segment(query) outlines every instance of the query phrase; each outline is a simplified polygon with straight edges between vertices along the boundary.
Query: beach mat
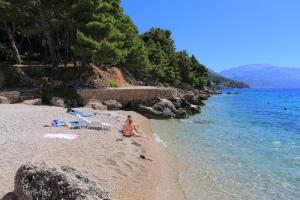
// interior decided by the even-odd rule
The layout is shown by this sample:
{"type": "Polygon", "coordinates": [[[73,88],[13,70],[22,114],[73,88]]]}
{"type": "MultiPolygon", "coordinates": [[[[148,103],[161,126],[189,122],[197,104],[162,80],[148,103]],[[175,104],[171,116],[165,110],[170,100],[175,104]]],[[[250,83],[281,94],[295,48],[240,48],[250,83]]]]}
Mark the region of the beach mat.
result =
{"type": "Polygon", "coordinates": [[[80,135],[78,134],[43,134],[43,138],[48,139],[62,139],[71,140],[75,140],[80,138],[80,135]]]}

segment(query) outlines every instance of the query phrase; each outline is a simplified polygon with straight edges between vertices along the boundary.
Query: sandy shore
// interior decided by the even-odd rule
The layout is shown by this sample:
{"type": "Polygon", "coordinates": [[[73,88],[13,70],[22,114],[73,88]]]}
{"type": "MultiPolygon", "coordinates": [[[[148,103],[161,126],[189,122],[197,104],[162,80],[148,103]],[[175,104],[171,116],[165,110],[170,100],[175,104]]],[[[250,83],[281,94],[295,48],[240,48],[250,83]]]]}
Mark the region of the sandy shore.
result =
{"type": "MultiPolygon", "coordinates": [[[[96,111],[97,115],[90,119],[100,119],[105,122],[111,123],[114,127],[112,131],[78,130],[73,130],[63,127],[57,128],[44,126],[49,125],[53,119],[70,120],[76,120],[75,116],[67,114],[65,109],[56,107],[44,106],[31,106],[19,104],[12,105],[0,105],[0,197],[13,190],[15,173],[21,164],[28,162],[45,162],[50,165],[68,165],[87,174],[92,179],[99,183],[109,190],[113,199],[122,200],[128,200],[132,199],[147,200],[157,199],[162,200],[178,200],[185,199],[183,192],[178,182],[178,177],[176,161],[163,147],[156,143],[151,131],[151,128],[147,119],[137,113],[121,111],[119,112],[104,112],[96,111]],[[130,113],[136,122],[140,124],[147,138],[125,138],[117,131],[121,126],[124,117],[130,113]],[[79,140],[48,139],[42,138],[43,134],[48,134],[51,133],[80,134],[79,140]],[[146,161],[139,158],[140,153],[152,157],[153,161],[146,161]]],[[[91,113],[95,113],[94,109],[82,108],[77,110],[91,113]]]]}

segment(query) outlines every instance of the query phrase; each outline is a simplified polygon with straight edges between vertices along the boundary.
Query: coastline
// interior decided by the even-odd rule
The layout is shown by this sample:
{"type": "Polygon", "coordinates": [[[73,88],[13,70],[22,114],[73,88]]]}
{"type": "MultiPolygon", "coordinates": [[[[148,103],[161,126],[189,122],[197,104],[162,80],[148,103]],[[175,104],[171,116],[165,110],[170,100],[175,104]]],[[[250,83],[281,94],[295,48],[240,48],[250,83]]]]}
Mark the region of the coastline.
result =
{"type": "MultiPolygon", "coordinates": [[[[16,171],[21,165],[27,162],[45,162],[51,166],[68,165],[88,175],[88,177],[94,180],[109,190],[112,198],[120,200],[125,199],[172,199],[177,200],[185,199],[184,193],[178,181],[178,172],[175,158],[163,147],[155,141],[148,119],[134,112],[120,111],[97,111],[96,117],[106,122],[113,124],[114,128],[111,132],[88,130],[71,130],[64,127],[56,128],[43,126],[51,124],[51,120],[59,117],[63,120],[73,120],[77,118],[66,113],[64,108],[45,106],[31,106],[19,104],[12,105],[0,105],[0,133],[1,152],[0,175],[1,180],[0,187],[0,198],[7,193],[12,191],[14,186],[14,176],[16,171]],[[125,138],[120,135],[117,128],[121,127],[123,120],[121,116],[126,116],[130,113],[136,122],[140,125],[147,138],[125,138]],[[80,139],[76,140],[46,139],[41,136],[46,133],[80,134],[80,139]],[[152,162],[138,158],[140,154],[144,154],[153,159],[152,162]]],[[[90,113],[94,113],[95,111],[89,108],[79,108],[78,110],[90,113]]]]}
{"type": "Polygon", "coordinates": [[[124,112],[120,112],[124,115],[130,114],[136,119],[138,124],[140,124],[144,133],[150,139],[144,140],[140,138],[137,138],[142,145],[141,150],[147,153],[153,161],[152,162],[144,163],[143,168],[145,173],[137,173],[133,176],[124,181],[117,194],[116,198],[121,197],[128,200],[133,199],[146,200],[150,199],[159,200],[182,200],[186,199],[184,192],[178,180],[179,176],[179,171],[177,163],[175,156],[168,152],[166,148],[156,142],[154,136],[150,123],[149,119],[135,112],[124,112]],[[130,192],[128,192],[128,188],[130,188],[130,192]],[[125,184],[128,187],[124,187],[125,184]]]}

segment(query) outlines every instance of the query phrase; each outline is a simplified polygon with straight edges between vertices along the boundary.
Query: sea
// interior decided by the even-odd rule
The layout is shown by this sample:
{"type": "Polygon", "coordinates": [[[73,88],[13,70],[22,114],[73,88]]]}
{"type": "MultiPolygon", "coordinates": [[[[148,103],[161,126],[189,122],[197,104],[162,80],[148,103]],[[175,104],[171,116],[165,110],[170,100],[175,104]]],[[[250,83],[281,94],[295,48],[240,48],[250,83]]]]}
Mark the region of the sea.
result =
{"type": "Polygon", "coordinates": [[[179,179],[188,200],[225,200],[229,199],[262,200],[300,200],[300,89],[238,89],[236,90],[224,90],[222,95],[214,96],[205,102],[206,106],[202,107],[202,112],[187,119],[181,120],[151,120],[152,128],[156,135],[157,139],[165,148],[176,156],[180,168],[179,179]],[[240,94],[231,94],[236,92],[240,94]]]}

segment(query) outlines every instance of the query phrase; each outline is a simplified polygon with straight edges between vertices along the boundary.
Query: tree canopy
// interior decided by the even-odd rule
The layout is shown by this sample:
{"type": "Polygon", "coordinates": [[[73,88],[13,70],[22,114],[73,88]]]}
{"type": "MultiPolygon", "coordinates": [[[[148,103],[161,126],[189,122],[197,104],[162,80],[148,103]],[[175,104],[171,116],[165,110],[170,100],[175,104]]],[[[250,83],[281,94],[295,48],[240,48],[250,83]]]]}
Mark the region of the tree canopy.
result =
{"type": "Polygon", "coordinates": [[[182,83],[187,83],[195,87],[202,87],[206,85],[207,70],[206,67],[199,63],[194,55],[191,56],[185,51],[176,52],[175,43],[171,36],[171,31],[158,28],[153,28],[146,32],[140,35],[135,25],[129,16],[125,15],[120,5],[120,0],[0,0],[0,62],[21,63],[28,64],[35,63],[50,64],[57,67],[60,64],[66,64],[74,62],[75,66],[78,62],[82,66],[86,66],[92,64],[99,66],[121,66],[126,68],[138,78],[144,77],[156,80],[176,86],[182,83]]]}

